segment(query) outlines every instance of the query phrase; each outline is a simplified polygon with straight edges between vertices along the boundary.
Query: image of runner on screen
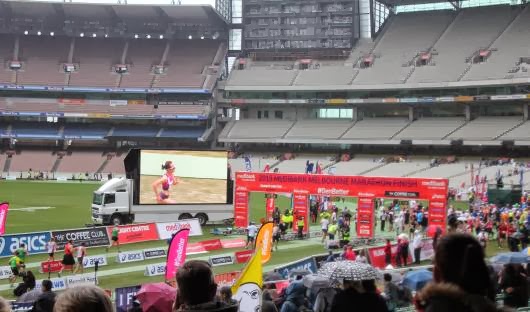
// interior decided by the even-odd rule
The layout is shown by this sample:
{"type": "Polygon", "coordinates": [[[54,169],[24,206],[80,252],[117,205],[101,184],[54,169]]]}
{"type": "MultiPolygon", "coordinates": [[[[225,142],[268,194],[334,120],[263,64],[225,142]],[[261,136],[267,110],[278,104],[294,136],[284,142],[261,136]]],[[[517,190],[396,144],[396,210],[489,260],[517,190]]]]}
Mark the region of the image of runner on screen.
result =
{"type": "Polygon", "coordinates": [[[156,200],[158,204],[173,204],[177,202],[170,198],[170,193],[169,191],[172,186],[176,185],[181,182],[179,178],[174,176],[175,167],[172,161],[166,161],[162,166],[162,170],[165,170],[165,173],[158,179],[152,183],[152,188],[155,195],[156,200]]]}

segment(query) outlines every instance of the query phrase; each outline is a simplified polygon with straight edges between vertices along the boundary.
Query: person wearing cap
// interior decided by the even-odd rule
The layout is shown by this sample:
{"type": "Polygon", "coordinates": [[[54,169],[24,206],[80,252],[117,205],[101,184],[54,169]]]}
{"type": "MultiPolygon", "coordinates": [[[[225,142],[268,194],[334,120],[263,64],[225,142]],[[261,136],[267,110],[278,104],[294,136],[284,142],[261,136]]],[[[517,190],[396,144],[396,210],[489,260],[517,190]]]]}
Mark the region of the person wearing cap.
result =
{"type": "Polygon", "coordinates": [[[417,229],[414,233],[414,237],[412,245],[413,245],[414,257],[414,262],[415,264],[419,264],[420,263],[420,259],[421,251],[423,244],[421,232],[418,230],[417,229]]]}

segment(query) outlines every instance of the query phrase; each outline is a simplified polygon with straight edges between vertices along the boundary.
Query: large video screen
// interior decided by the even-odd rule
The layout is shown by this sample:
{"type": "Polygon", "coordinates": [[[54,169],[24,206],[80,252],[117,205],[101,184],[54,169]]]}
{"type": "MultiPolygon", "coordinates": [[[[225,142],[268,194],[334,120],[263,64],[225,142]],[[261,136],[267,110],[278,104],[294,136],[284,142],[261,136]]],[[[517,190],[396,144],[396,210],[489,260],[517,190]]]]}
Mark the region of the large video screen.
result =
{"type": "Polygon", "coordinates": [[[223,151],[197,151],[155,150],[140,150],[140,193],[139,204],[227,204],[227,168],[228,164],[227,153],[223,151]]]}

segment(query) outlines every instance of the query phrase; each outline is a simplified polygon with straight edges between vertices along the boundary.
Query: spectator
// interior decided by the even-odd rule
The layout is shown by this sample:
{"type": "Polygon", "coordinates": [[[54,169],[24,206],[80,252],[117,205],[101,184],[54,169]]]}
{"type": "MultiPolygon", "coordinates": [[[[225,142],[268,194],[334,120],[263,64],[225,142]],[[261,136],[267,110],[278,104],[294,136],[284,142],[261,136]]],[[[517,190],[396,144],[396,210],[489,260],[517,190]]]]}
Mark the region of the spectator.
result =
{"type": "Polygon", "coordinates": [[[220,289],[220,301],[226,303],[224,304],[232,305],[237,304],[237,301],[233,299],[232,298],[232,294],[231,287],[227,286],[225,286],[220,289]]]}
{"type": "Polygon", "coordinates": [[[526,277],[523,273],[522,265],[510,264],[506,264],[500,278],[500,287],[504,294],[504,305],[513,308],[528,307],[528,294],[526,277]]]}
{"type": "Polygon", "coordinates": [[[331,310],[331,306],[334,298],[337,292],[334,288],[328,287],[327,288],[323,288],[318,291],[315,302],[313,306],[313,312],[330,312],[331,310]]]}
{"type": "Polygon", "coordinates": [[[347,246],[343,257],[344,257],[345,260],[355,261],[356,259],[356,253],[353,251],[352,246],[347,246]]]}
{"type": "Polygon", "coordinates": [[[465,311],[476,312],[482,312],[497,311],[492,297],[491,286],[488,269],[484,260],[484,252],[478,241],[470,235],[462,234],[450,234],[440,239],[435,253],[433,274],[434,282],[429,284],[417,293],[415,302],[418,310],[428,312],[448,311],[455,312],[465,311]]]}
{"type": "Polygon", "coordinates": [[[33,306],[32,312],[52,312],[55,303],[56,295],[52,290],[53,285],[50,280],[42,280],[42,291],[41,293],[35,302],[33,306]]]}
{"type": "Polygon", "coordinates": [[[23,282],[18,285],[14,290],[13,292],[15,296],[19,297],[26,293],[27,292],[35,288],[36,284],[36,280],[34,275],[32,271],[28,271],[24,274],[22,274],[21,273],[23,282]]]}
{"type": "Polygon", "coordinates": [[[207,262],[198,260],[192,260],[185,263],[178,271],[176,275],[177,286],[177,294],[174,306],[174,311],[202,311],[233,312],[238,311],[238,304],[230,305],[220,301],[215,300],[217,287],[214,281],[214,277],[210,266],[207,262]]]}
{"type": "Polygon", "coordinates": [[[303,284],[302,279],[303,277],[299,275],[295,279],[285,290],[285,301],[282,306],[281,312],[295,312],[299,311],[300,307],[302,307],[305,301],[305,296],[306,288],[303,284]]]}
{"type": "Polygon", "coordinates": [[[366,256],[365,257],[365,253],[364,250],[360,250],[358,254],[357,253],[356,262],[367,263],[368,263],[368,260],[366,256]]]}
{"type": "Polygon", "coordinates": [[[384,298],[378,294],[376,292],[375,282],[373,280],[360,282],[344,280],[343,283],[343,289],[336,294],[332,303],[331,312],[356,311],[384,312],[388,311],[384,298]]]}
{"type": "Polygon", "coordinates": [[[274,304],[271,292],[275,291],[273,290],[264,290],[262,295],[261,312],[278,312],[278,309],[277,309],[275,304],[274,304]]]}
{"type": "Polygon", "coordinates": [[[421,250],[423,246],[422,236],[419,230],[416,230],[415,233],[413,241],[414,261],[415,264],[420,264],[420,260],[421,250]]]}
{"type": "Polygon", "coordinates": [[[53,310],[55,312],[91,312],[95,311],[102,312],[113,312],[113,306],[110,299],[101,288],[94,286],[86,286],[80,286],[69,288],[57,296],[53,310]]]}
{"type": "Polygon", "coordinates": [[[394,312],[398,305],[398,299],[399,295],[398,292],[398,288],[392,281],[392,277],[389,273],[385,273],[384,276],[384,291],[386,302],[388,309],[389,312],[394,312]]]}
{"type": "Polygon", "coordinates": [[[391,250],[392,248],[390,239],[387,239],[386,242],[386,244],[384,248],[385,260],[385,264],[388,265],[386,266],[391,265],[391,256],[392,252],[391,250]]]}

